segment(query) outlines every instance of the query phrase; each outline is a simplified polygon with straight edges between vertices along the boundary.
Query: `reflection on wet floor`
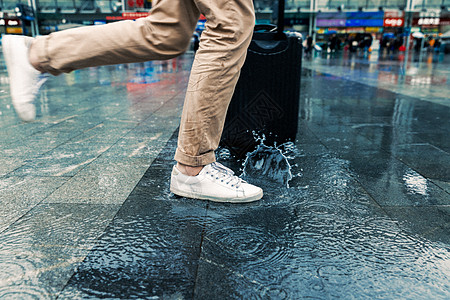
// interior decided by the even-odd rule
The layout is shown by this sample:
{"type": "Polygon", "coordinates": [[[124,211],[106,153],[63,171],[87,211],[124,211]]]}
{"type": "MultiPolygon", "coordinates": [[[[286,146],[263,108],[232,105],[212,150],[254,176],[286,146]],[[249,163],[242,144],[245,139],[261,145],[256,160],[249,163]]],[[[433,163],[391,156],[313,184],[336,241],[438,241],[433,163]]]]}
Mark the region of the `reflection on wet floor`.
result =
{"type": "Polygon", "coordinates": [[[382,54],[375,51],[366,55],[344,52],[342,56],[336,55],[336,58],[330,54],[309,59],[304,60],[303,66],[314,71],[336,76],[350,80],[364,83],[368,85],[392,91],[397,93],[414,97],[423,100],[450,106],[449,90],[450,82],[449,78],[450,72],[450,56],[446,56],[442,53],[425,53],[422,58],[419,54],[412,52],[407,55],[401,52],[396,54],[383,52],[382,54]]]}
{"type": "MultiPolygon", "coordinates": [[[[169,180],[176,143],[176,133],[191,56],[168,62],[88,69],[52,79],[40,102],[40,121],[28,124],[19,123],[8,103],[7,85],[2,84],[0,98],[1,124],[0,189],[1,193],[0,244],[0,298],[71,299],[75,298],[204,299],[394,298],[407,299],[448,299],[450,295],[450,143],[450,107],[441,103],[449,98],[442,91],[448,83],[430,81],[427,98],[436,87],[436,101],[422,101],[423,95],[409,96],[413,80],[390,86],[381,81],[379,71],[397,74],[401,68],[399,60],[340,57],[306,62],[302,78],[299,127],[296,141],[274,148],[262,146],[245,160],[235,160],[226,149],[220,149],[217,156],[220,161],[264,188],[265,195],[262,201],[243,205],[220,204],[175,197],[169,193],[169,180]]],[[[436,77],[446,73],[445,60],[436,62],[436,77]]]]}

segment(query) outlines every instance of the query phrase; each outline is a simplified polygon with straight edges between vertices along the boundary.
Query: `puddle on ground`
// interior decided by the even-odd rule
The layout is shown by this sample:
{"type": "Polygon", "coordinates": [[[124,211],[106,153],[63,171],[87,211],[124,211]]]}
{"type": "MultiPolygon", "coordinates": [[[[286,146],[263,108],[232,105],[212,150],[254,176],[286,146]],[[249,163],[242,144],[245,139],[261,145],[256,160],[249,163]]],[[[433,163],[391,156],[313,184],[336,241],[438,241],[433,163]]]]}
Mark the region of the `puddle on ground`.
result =
{"type": "MultiPolygon", "coordinates": [[[[327,155],[305,158],[296,145],[289,143],[272,147],[263,144],[248,155],[244,162],[235,160],[225,149],[220,150],[218,159],[237,171],[242,166],[243,177],[264,181],[265,196],[263,200],[245,205],[213,203],[168,196],[171,164],[166,163],[175,148],[174,141],[158,157],[117,214],[86,259],[81,263],[61,294],[61,298],[74,298],[78,291],[84,298],[159,299],[237,299],[296,299],[303,298],[326,299],[332,298],[421,299],[449,299],[450,247],[404,231],[381,211],[348,172],[348,161],[327,155]],[[299,189],[304,184],[310,184],[308,189],[299,189]]],[[[11,264],[10,254],[2,261],[0,254],[0,263],[8,277],[25,273],[39,257],[26,257],[27,264],[11,264]]],[[[0,295],[19,295],[22,291],[13,285],[0,291],[0,295]]],[[[38,293],[31,285],[27,292],[38,293]]],[[[51,228],[53,232],[59,227],[55,224],[51,228]]]]}
{"type": "MultiPolygon", "coordinates": [[[[255,135],[255,141],[259,143],[254,151],[248,152],[240,167],[242,172],[241,177],[245,179],[251,179],[252,183],[257,184],[274,186],[289,188],[289,182],[295,177],[301,176],[301,172],[296,170],[298,166],[293,163],[293,160],[301,154],[293,142],[288,142],[278,145],[269,146],[265,144],[265,136],[259,137],[255,135]]],[[[228,149],[224,148],[220,148],[217,154],[219,160],[223,160],[231,162],[233,165],[233,160],[235,160],[228,149]]]]}

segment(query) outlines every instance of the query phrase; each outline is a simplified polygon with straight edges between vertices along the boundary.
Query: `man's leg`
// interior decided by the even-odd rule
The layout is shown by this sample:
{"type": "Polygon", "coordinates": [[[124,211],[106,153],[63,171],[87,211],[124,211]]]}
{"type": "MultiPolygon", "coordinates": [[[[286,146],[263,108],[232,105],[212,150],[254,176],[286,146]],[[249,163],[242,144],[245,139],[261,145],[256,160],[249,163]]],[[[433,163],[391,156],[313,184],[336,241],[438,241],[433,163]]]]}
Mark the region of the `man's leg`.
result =
{"type": "Polygon", "coordinates": [[[5,35],[3,39],[3,50],[10,78],[10,89],[13,105],[20,118],[25,121],[34,121],[36,109],[33,103],[44,80],[39,72],[56,75],[66,72],[87,67],[165,59],[174,57],[184,52],[188,45],[199,16],[199,10],[191,0],[160,0],[155,5],[149,17],[131,21],[125,21],[99,26],[93,26],[62,31],[33,39],[28,37],[5,35]]]}
{"type": "Polygon", "coordinates": [[[180,163],[192,166],[203,166],[215,161],[214,151],[218,146],[223,128],[227,109],[230,102],[246,56],[246,52],[251,40],[255,20],[252,0],[217,0],[213,1],[205,0],[194,0],[199,8],[206,18],[206,27],[201,36],[200,46],[196,54],[190,77],[181,121],[177,152],[174,158],[180,163]]]}
{"type": "Polygon", "coordinates": [[[38,37],[33,43],[30,50],[30,56],[31,64],[41,71],[57,75],[64,72],[66,73],[78,69],[96,66],[170,59],[183,53],[188,46],[200,14],[195,4],[190,0],[160,0],[155,3],[148,17],[138,19],[134,21],[121,21],[105,25],[84,27],[53,33],[47,36],[38,37]]]}
{"type": "Polygon", "coordinates": [[[195,57],[191,73],[181,120],[177,150],[174,158],[179,162],[172,172],[171,191],[178,195],[223,202],[248,202],[260,199],[263,193],[261,189],[246,183],[233,175],[232,171],[215,162],[215,155],[214,151],[219,145],[228,106],[231,100],[252,36],[255,20],[252,0],[214,0],[194,0],[201,13],[206,17],[206,27],[201,36],[200,45],[195,57]],[[180,172],[186,174],[192,176],[182,176],[180,172]]]}

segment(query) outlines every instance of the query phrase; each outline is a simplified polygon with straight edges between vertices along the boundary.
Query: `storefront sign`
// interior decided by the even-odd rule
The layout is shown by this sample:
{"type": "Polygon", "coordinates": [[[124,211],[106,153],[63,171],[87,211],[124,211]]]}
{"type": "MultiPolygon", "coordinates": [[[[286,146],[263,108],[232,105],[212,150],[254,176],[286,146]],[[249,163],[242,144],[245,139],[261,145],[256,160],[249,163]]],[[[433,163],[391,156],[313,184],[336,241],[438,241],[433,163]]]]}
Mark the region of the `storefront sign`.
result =
{"type": "Polygon", "coordinates": [[[23,34],[23,30],[22,27],[7,27],[6,29],[6,33],[11,34],[23,34]]]}
{"type": "Polygon", "coordinates": [[[321,27],[328,27],[332,26],[341,27],[345,27],[346,25],[346,20],[344,19],[317,19],[316,24],[316,26],[321,27]]]}
{"type": "Polygon", "coordinates": [[[421,26],[424,25],[439,25],[440,23],[440,18],[419,18],[417,22],[417,25],[421,26]]]}
{"type": "MultiPolygon", "coordinates": [[[[437,9],[427,9],[426,11],[420,12],[418,14],[419,14],[419,18],[436,18],[440,16],[441,12],[441,10],[437,9]]],[[[418,13],[415,13],[416,16],[417,14],[418,13]]]]}
{"type": "Polygon", "coordinates": [[[357,27],[353,28],[347,28],[347,33],[361,33],[365,31],[364,28],[360,27],[359,28],[357,27]]]}
{"type": "Polygon", "coordinates": [[[148,12],[123,12],[122,15],[123,19],[130,19],[132,20],[140,18],[149,16],[151,14],[148,12]]]}
{"type": "Polygon", "coordinates": [[[19,26],[17,27],[21,26],[21,20],[19,19],[0,19],[0,26],[12,26],[10,27],[19,26]]]}
{"type": "Polygon", "coordinates": [[[198,20],[196,28],[196,31],[203,31],[205,28],[206,20],[198,20]]]}
{"type": "Polygon", "coordinates": [[[345,13],[341,12],[333,13],[318,13],[316,23],[317,27],[383,27],[384,17],[384,12],[349,12],[345,13]]]}
{"type": "Polygon", "coordinates": [[[384,17],[385,19],[390,18],[404,18],[404,11],[392,10],[386,10],[384,14],[384,17]]]}
{"type": "Polygon", "coordinates": [[[347,17],[347,19],[371,19],[380,20],[384,19],[384,12],[382,11],[379,11],[375,12],[350,12],[346,13],[347,17]]]}
{"type": "Polygon", "coordinates": [[[349,27],[361,26],[378,27],[382,27],[383,25],[383,19],[347,19],[346,22],[346,26],[349,27]]]}
{"type": "Polygon", "coordinates": [[[378,33],[383,32],[383,28],[379,27],[366,27],[365,30],[365,32],[370,33],[378,33]]]}
{"type": "Polygon", "coordinates": [[[345,27],[346,17],[346,13],[340,12],[327,12],[325,13],[318,13],[316,19],[316,25],[319,27],[345,27]]]}
{"type": "Polygon", "coordinates": [[[385,18],[384,21],[384,27],[403,27],[404,23],[404,19],[402,18],[385,18]]]}
{"type": "Polygon", "coordinates": [[[347,13],[347,17],[346,24],[347,27],[358,27],[362,26],[367,27],[383,27],[384,13],[385,12],[380,11],[378,12],[351,12],[347,13]]]}
{"type": "Polygon", "coordinates": [[[347,14],[343,12],[319,12],[316,17],[318,19],[345,19],[347,18],[347,14]]]}

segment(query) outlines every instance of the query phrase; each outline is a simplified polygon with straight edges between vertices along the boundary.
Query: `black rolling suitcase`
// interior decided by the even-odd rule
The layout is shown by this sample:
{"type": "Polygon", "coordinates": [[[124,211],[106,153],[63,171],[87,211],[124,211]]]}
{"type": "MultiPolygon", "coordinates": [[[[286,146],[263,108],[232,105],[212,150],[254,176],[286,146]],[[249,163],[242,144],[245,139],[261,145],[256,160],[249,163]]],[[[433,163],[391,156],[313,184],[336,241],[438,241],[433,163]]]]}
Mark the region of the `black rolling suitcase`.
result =
{"type": "Polygon", "coordinates": [[[260,137],[265,136],[265,145],[280,144],[295,139],[297,131],[299,106],[302,45],[301,35],[297,33],[283,33],[284,15],[284,0],[279,0],[278,26],[270,25],[257,25],[247,53],[247,57],[244,65],[228,110],[221,142],[221,146],[229,149],[233,155],[239,158],[244,157],[246,153],[253,150],[259,142],[255,140],[255,135],[260,137]]]}

